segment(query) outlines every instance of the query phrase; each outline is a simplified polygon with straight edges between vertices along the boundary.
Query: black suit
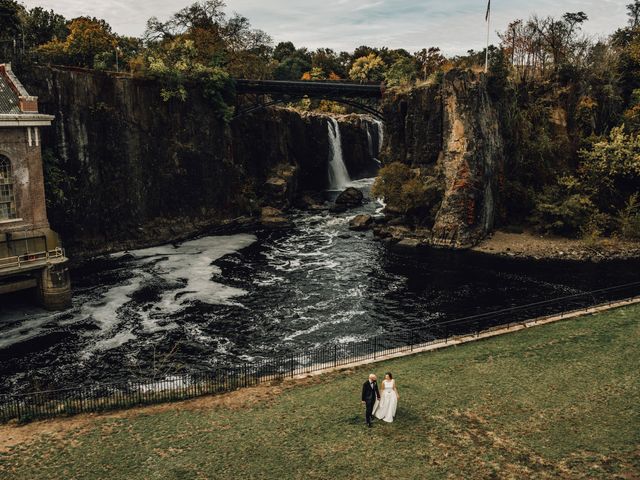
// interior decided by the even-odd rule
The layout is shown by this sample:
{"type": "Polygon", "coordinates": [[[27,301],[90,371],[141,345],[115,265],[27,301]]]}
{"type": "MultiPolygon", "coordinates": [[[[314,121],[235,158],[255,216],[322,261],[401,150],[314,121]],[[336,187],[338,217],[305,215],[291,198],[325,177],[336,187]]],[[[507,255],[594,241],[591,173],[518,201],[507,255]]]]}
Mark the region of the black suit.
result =
{"type": "Polygon", "coordinates": [[[371,384],[368,380],[363,384],[362,393],[362,400],[366,405],[366,410],[365,415],[366,423],[370,425],[372,420],[372,415],[374,406],[377,399],[380,399],[380,395],[378,387],[377,382],[373,382],[373,388],[371,384]]]}

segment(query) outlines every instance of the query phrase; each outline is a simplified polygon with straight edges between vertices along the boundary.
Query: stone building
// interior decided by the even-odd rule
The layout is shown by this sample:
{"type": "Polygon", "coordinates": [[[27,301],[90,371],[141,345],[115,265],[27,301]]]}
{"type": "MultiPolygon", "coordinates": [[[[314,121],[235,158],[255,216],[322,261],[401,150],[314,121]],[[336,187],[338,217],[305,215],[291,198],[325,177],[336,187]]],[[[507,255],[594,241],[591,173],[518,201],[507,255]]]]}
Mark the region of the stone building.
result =
{"type": "Polygon", "coordinates": [[[30,96],[15,76],[9,64],[0,64],[0,306],[2,302],[2,295],[31,288],[39,304],[50,309],[64,309],[70,305],[71,295],[67,260],[57,234],[50,229],[47,217],[39,128],[50,126],[54,117],[38,113],[37,97],[30,96]]]}

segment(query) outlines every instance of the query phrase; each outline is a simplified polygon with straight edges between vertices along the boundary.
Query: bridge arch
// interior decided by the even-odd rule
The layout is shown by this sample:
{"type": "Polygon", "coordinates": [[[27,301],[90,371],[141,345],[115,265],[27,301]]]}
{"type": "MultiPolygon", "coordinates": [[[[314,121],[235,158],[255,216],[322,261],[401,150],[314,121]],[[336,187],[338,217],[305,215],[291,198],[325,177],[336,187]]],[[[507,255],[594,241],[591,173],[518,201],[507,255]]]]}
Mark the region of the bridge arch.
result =
{"type": "MultiPolygon", "coordinates": [[[[257,103],[238,110],[232,118],[232,121],[255,112],[266,109],[270,107],[302,100],[310,97],[304,96],[298,96],[300,97],[277,98],[261,103],[257,103]]],[[[339,98],[322,98],[322,100],[330,101],[353,107],[382,121],[385,120],[382,112],[368,105],[351,99],[339,98]]]]}
{"type": "Polygon", "coordinates": [[[237,79],[234,81],[237,95],[256,95],[256,103],[239,109],[233,119],[238,118],[253,112],[276,105],[300,100],[305,98],[332,101],[353,107],[384,121],[384,117],[381,111],[362,101],[366,99],[379,100],[383,98],[385,86],[381,84],[366,84],[344,81],[298,81],[237,79]]]}

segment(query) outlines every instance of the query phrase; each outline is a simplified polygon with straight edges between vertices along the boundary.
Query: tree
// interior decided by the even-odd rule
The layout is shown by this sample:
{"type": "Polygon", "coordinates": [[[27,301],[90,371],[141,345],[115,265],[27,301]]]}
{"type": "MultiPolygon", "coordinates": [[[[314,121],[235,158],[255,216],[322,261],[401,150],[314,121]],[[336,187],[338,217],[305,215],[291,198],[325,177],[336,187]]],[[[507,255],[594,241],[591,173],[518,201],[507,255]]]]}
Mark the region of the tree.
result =
{"type": "Polygon", "coordinates": [[[629,19],[628,21],[631,28],[634,29],[639,26],[640,22],[640,0],[634,0],[634,3],[628,4],[627,8],[629,19]]]}
{"type": "Polygon", "coordinates": [[[310,71],[306,72],[302,75],[301,80],[310,81],[325,80],[327,79],[327,75],[325,73],[322,69],[318,67],[313,67],[310,71]]]}
{"type": "Polygon", "coordinates": [[[540,19],[534,16],[531,21],[541,40],[541,46],[547,50],[552,56],[554,70],[557,71],[562,63],[563,63],[571,56],[574,48],[579,44],[576,40],[576,35],[585,21],[588,20],[588,16],[583,12],[577,12],[575,13],[565,13],[561,19],[557,20],[552,17],[548,17],[544,19],[540,19]]]}
{"type": "Polygon", "coordinates": [[[442,68],[446,61],[446,58],[441,53],[440,48],[436,47],[432,47],[419,51],[414,54],[419,68],[422,74],[423,80],[426,80],[429,76],[442,68]]]}
{"type": "Polygon", "coordinates": [[[399,58],[385,73],[385,81],[388,86],[395,86],[408,85],[414,82],[417,77],[417,69],[415,60],[412,58],[399,58]]]}
{"type": "Polygon", "coordinates": [[[21,7],[15,0],[0,0],[0,47],[4,57],[9,57],[14,47],[14,42],[18,42],[22,28],[20,20],[21,7]]]}
{"type": "Polygon", "coordinates": [[[383,198],[386,204],[385,211],[406,214],[416,214],[422,218],[433,217],[433,206],[438,204],[443,192],[441,186],[436,177],[422,174],[419,170],[414,170],[400,162],[393,162],[382,167],[372,189],[372,194],[379,198],[383,198]]]}
{"type": "Polygon", "coordinates": [[[273,77],[278,80],[298,80],[303,76],[304,72],[310,71],[312,67],[312,62],[311,55],[306,48],[296,49],[292,42],[281,42],[275,48],[272,55],[277,64],[274,69],[273,73],[273,77]]]}
{"type": "Polygon", "coordinates": [[[349,72],[349,79],[360,81],[361,83],[368,82],[378,82],[383,81],[385,65],[381,58],[374,53],[367,55],[368,56],[357,58],[349,72]]]}
{"type": "Polygon", "coordinates": [[[21,24],[19,15],[21,11],[20,5],[15,0],[0,0],[0,31],[3,36],[9,37],[17,34],[21,32],[21,24]]]}
{"type": "Polygon", "coordinates": [[[505,51],[503,49],[499,49],[496,54],[492,56],[489,70],[488,83],[487,88],[490,95],[497,100],[504,98],[505,89],[508,87],[509,67],[505,51]]]}
{"type": "Polygon", "coordinates": [[[224,67],[233,76],[244,78],[248,77],[265,78],[270,76],[275,65],[272,61],[272,39],[264,31],[252,28],[248,19],[238,13],[228,18],[224,11],[226,4],[221,0],[208,0],[195,3],[178,11],[165,23],[154,17],[148,21],[145,36],[146,43],[157,56],[162,54],[161,50],[172,41],[179,38],[191,40],[199,57],[198,61],[204,65],[224,67]]]}
{"type": "Polygon", "coordinates": [[[80,17],[71,21],[69,25],[69,34],[65,41],[65,51],[70,57],[73,63],[83,66],[92,67],[96,55],[105,52],[113,52],[117,44],[117,37],[112,33],[111,28],[105,21],[87,17],[80,17]]]}
{"type": "Polygon", "coordinates": [[[273,58],[279,62],[283,62],[286,59],[293,56],[296,52],[295,45],[291,42],[280,42],[275,46],[273,53],[273,58]]]}
{"type": "Polygon", "coordinates": [[[590,149],[580,151],[580,162],[579,176],[583,189],[590,194],[596,204],[606,211],[613,207],[621,208],[629,196],[640,191],[640,135],[632,133],[628,134],[624,132],[624,127],[617,127],[612,130],[607,140],[595,142],[590,149]]]}
{"type": "Polygon", "coordinates": [[[56,40],[64,41],[69,33],[67,26],[67,21],[64,16],[56,13],[52,10],[46,10],[40,7],[35,7],[27,12],[24,23],[25,41],[33,48],[51,41],[56,40]]]}
{"type": "Polygon", "coordinates": [[[349,66],[352,66],[353,64],[358,58],[365,57],[373,53],[377,55],[379,51],[375,48],[363,45],[356,48],[351,56],[351,61],[349,66]]]}
{"type": "Polygon", "coordinates": [[[321,69],[327,77],[333,73],[341,77],[346,76],[347,72],[341,63],[339,58],[335,51],[329,48],[320,48],[311,54],[312,60],[312,67],[321,69]]]}
{"type": "Polygon", "coordinates": [[[378,56],[383,60],[386,65],[392,65],[400,60],[404,59],[408,59],[415,60],[413,56],[405,49],[390,49],[386,47],[381,47],[377,53],[378,56]]]}
{"type": "Polygon", "coordinates": [[[205,98],[209,101],[219,115],[227,121],[231,118],[234,109],[229,106],[231,102],[233,91],[232,81],[228,73],[221,67],[204,65],[198,61],[200,57],[194,42],[183,37],[177,37],[169,42],[161,52],[162,56],[148,56],[147,74],[159,80],[163,86],[161,93],[162,98],[166,101],[174,99],[184,101],[188,98],[187,83],[196,83],[202,86],[205,98]]]}
{"type": "Polygon", "coordinates": [[[222,0],[205,0],[207,1],[196,2],[178,11],[166,22],[161,22],[155,17],[150,18],[147,23],[147,28],[144,35],[146,41],[151,42],[170,39],[194,29],[199,28],[207,30],[218,30],[226,23],[226,15],[223,11],[227,4],[222,0]]]}
{"type": "Polygon", "coordinates": [[[112,32],[110,27],[105,21],[87,17],[78,17],[70,22],[68,26],[69,33],[64,41],[55,39],[37,48],[37,52],[43,60],[51,62],[58,61],[63,58],[65,63],[89,68],[93,68],[97,56],[101,65],[104,61],[105,54],[115,56],[115,49],[118,44],[118,39],[112,32]]]}

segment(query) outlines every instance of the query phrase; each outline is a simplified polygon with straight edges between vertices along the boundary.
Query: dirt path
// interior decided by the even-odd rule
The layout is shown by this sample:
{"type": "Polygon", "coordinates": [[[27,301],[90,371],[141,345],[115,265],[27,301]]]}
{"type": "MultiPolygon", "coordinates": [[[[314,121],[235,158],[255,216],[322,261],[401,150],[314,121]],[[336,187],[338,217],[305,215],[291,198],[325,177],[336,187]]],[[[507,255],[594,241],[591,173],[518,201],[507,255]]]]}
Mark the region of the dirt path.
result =
{"type": "Polygon", "coordinates": [[[273,400],[283,392],[295,386],[315,384],[323,382],[323,378],[316,376],[310,377],[304,379],[288,380],[281,382],[273,382],[255,387],[241,389],[230,393],[213,396],[207,396],[179,402],[139,407],[126,410],[97,414],[82,414],[70,417],[39,421],[22,425],[15,423],[0,425],[0,453],[6,452],[17,445],[33,442],[43,437],[55,439],[59,439],[71,432],[77,432],[91,427],[96,423],[105,420],[131,418],[141,415],[151,415],[178,409],[195,411],[202,410],[211,410],[219,408],[232,409],[242,409],[273,400]]]}
{"type": "Polygon", "coordinates": [[[541,236],[530,232],[518,233],[511,233],[496,231],[488,238],[472,249],[473,251],[504,256],[534,259],[558,259],[588,261],[596,262],[606,260],[640,258],[640,243],[625,241],[617,239],[604,239],[593,242],[586,242],[582,240],[550,236],[541,236]]]}

